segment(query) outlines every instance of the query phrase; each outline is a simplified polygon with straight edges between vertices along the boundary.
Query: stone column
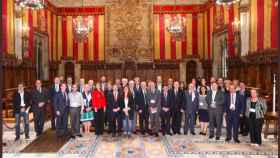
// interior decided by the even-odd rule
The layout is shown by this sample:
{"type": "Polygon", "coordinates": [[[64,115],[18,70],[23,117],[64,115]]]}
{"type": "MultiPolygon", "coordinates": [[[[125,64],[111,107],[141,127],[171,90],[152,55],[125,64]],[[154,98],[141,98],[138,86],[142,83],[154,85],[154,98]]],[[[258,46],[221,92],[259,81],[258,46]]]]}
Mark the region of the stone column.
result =
{"type": "Polygon", "coordinates": [[[197,76],[195,77],[204,77],[204,71],[202,65],[202,63],[198,60],[196,61],[197,65],[197,76]]]}
{"type": "Polygon", "coordinates": [[[75,81],[79,81],[81,74],[81,64],[75,64],[74,67],[75,77],[74,75],[75,81]]]}
{"type": "Polygon", "coordinates": [[[64,76],[65,74],[64,66],[65,68],[64,63],[63,61],[59,64],[58,69],[58,74],[56,75],[60,76],[64,76]]]}
{"type": "Polygon", "coordinates": [[[180,81],[181,81],[185,82],[186,80],[186,63],[184,62],[180,62],[179,67],[179,75],[180,81]]]}

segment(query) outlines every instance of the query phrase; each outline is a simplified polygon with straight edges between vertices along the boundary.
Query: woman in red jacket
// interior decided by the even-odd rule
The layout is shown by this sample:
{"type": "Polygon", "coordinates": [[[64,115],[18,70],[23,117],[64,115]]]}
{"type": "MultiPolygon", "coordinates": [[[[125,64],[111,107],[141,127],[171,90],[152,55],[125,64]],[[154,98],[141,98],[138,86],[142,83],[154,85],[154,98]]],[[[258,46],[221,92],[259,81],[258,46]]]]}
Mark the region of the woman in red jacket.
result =
{"type": "Polygon", "coordinates": [[[106,100],[103,92],[102,92],[100,83],[98,83],[96,84],[96,88],[92,93],[92,106],[94,110],[95,114],[95,125],[96,135],[101,135],[103,134],[104,126],[104,112],[106,108],[106,100]]]}

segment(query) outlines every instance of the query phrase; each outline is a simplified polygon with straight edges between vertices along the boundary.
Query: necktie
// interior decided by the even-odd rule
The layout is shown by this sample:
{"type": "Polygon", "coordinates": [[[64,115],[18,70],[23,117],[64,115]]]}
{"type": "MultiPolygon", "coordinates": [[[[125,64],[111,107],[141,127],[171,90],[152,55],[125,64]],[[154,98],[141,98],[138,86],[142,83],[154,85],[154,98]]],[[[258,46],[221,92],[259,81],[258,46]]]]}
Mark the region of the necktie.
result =
{"type": "Polygon", "coordinates": [[[146,105],[146,93],[144,89],[143,94],[144,98],[144,102],[146,105]]]}

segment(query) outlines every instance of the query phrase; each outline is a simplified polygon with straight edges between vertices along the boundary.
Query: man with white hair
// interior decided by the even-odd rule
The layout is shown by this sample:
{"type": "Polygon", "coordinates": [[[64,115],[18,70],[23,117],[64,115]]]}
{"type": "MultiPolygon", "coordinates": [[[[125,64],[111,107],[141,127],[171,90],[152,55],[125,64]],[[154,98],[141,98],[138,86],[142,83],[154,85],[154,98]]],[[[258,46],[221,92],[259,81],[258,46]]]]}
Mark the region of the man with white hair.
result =
{"type": "Polygon", "coordinates": [[[163,85],[162,84],[162,78],[159,74],[159,76],[157,76],[156,81],[156,89],[160,92],[162,92],[163,85]]]}
{"type": "Polygon", "coordinates": [[[80,78],[79,83],[78,91],[81,93],[83,93],[84,90],[85,80],[84,78],[80,78]]]}

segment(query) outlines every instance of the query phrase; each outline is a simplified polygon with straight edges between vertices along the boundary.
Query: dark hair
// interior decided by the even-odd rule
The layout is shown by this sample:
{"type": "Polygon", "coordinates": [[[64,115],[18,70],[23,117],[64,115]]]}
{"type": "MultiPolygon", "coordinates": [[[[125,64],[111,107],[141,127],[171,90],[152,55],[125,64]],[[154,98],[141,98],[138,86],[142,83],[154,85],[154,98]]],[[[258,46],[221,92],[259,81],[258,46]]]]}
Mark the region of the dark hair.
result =
{"type": "Polygon", "coordinates": [[[207,87],[205,86],[201,86],[199,89],[199,94],[202,95],[202,88],[205,88],[205,95],[207,95],[207,87]]]}

